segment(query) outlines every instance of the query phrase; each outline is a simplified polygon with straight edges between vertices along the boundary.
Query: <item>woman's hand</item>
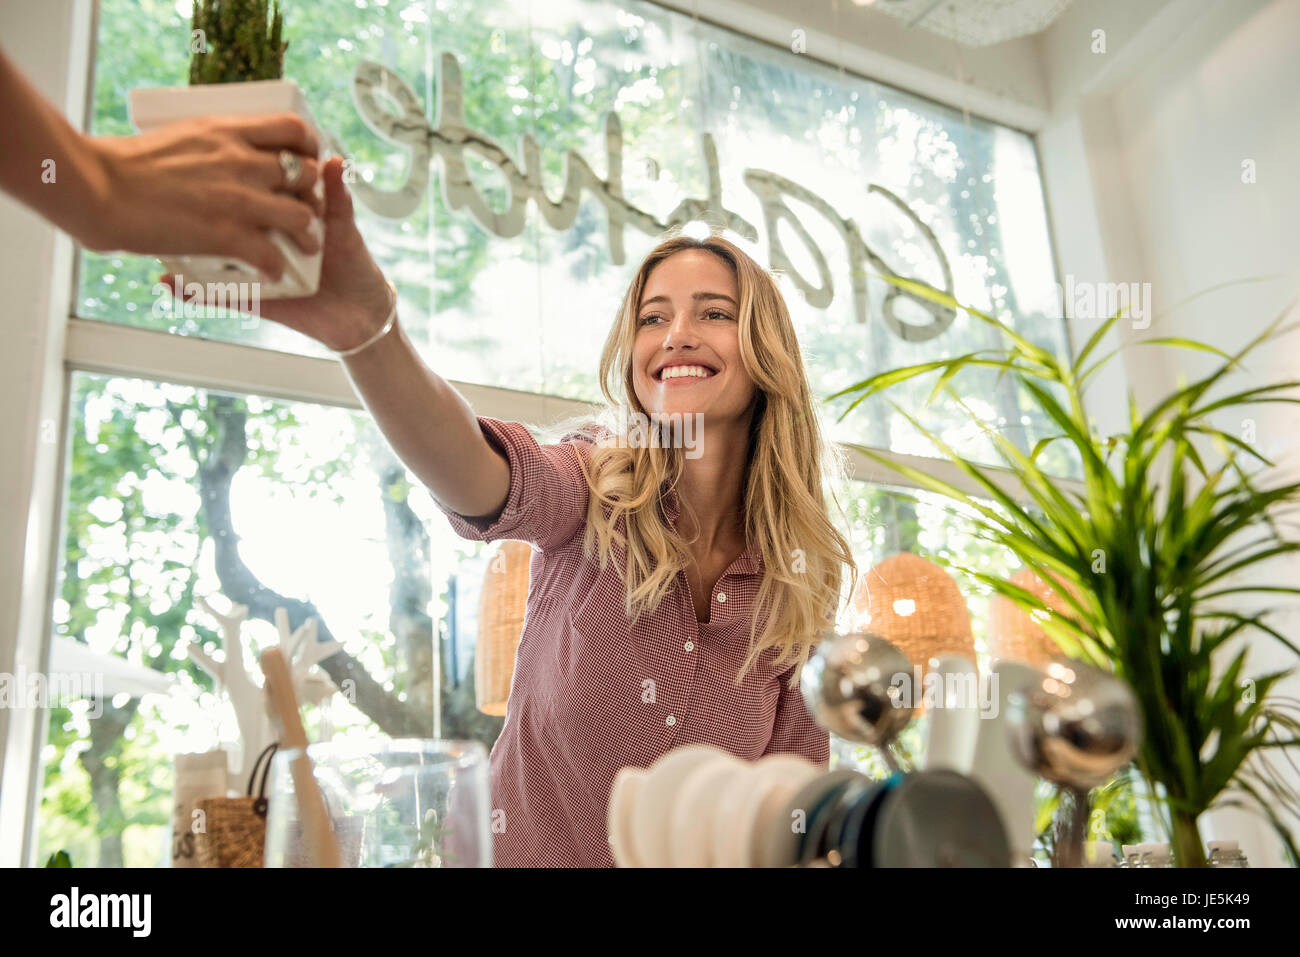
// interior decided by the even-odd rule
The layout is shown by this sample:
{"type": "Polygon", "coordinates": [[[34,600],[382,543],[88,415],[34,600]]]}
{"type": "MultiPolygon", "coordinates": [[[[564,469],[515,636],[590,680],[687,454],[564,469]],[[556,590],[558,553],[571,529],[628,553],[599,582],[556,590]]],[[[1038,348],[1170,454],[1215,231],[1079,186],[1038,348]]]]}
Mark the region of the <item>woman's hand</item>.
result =
{"type": "MultiPolygon", "coordinates": [[[[324,248],[318,292],[312,296],[292,299],[261,300],[259,310],[261,315],[306,335],[337,351],[361,344],[382,327],[392,305],[387,281],[366,247],[355,222],[352,199],[342,180],[343,160],[335,155],[321,169],[325,183],[324,248]]],[[[171,289],[174,279],[165,274],[160,280],[171,289]]]]}
{"type": "Polygon", "coordinates": [[[81,237],[84,244],[97,251],[121,250],[156,255],[216,255],[242,259],[274,279],[283,275],[284,258],[265,231],[275,229],[293,238],[307,254],[321,248],[309,231],[313,219],[321,214],[323,205],[313,192],[319,177],[319,144],[309,125],[293,113],[256,116],[204,117],[173,123],[147,133],[120,137],[89,137],[84,140],[92,158],[87,174],[97,201],[81,237]],[[284,172],[277,157],[281,149],[292,150],[302,161],[302,173],[292,192],[284,189],[284,172]]]}

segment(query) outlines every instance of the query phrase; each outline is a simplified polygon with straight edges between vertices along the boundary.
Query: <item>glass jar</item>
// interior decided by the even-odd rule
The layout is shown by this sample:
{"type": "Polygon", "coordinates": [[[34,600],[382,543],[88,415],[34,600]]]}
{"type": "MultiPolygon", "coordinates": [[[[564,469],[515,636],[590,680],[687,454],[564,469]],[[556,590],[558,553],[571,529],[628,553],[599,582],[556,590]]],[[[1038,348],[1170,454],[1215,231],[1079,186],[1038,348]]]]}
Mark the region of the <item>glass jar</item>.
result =
{"type": "Polygon", "coordinates": [[[1084,844],[1084,855],[1083,866],[1089,868],[1107,868],[1120,867],[1121,863],[1115,852],[1114,845],[1108,841],[1089,841],[1084,844]]]}
{"type": "Polygon", "coordinates": [[[1147,843],[1129,847],[1135,851],[1135,860],[1130,860],[1129,866],[1144,868],[1173,868],[1171,846],[1167,843],[1147,843]]]}
{"type": "Polygon", "coordinates": [[[1207,843],[1209,848],[1208,863],[1210,867],[1227,868],[1246,868],[1250,866],[1245,855],[1240,849],[1237,841],[1211,841],[1207,843]]]}

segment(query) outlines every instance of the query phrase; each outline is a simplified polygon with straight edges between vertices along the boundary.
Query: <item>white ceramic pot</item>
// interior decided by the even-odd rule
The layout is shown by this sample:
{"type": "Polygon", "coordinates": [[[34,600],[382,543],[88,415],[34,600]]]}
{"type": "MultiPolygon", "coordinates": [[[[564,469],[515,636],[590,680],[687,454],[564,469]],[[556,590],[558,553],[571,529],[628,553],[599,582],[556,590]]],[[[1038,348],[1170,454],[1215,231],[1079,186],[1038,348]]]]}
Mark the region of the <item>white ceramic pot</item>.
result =
{"type": "MultiPolygon", "coordinates": [[[[248,115],[289,112],[299,115],[315,130],[322,149],[318,160],[325,155],[324,139],[297,84],[283,79],[132,90],[129,97],[131,120],[136,129],[143,132],[180,120],[209,115],[248,115]]],[[[286,269],[278,282],[263,281],[255,268],[240,260],[211,256],[180,256],[160,257],[167,271],[183,278],[185,283],[259,282],[258,293],[264,299],[289,298],[312,295],[318,288],[323,252],[306,255],[293,239],[278,231],[271,231],[270,238],[286,258],[286,269]]],[[[312,227],[318,240],[323,240],[323,224],[317,219],[312,227]]],[[[314,192],[323,199],[323,182],[318,180],[314,192]]]]}

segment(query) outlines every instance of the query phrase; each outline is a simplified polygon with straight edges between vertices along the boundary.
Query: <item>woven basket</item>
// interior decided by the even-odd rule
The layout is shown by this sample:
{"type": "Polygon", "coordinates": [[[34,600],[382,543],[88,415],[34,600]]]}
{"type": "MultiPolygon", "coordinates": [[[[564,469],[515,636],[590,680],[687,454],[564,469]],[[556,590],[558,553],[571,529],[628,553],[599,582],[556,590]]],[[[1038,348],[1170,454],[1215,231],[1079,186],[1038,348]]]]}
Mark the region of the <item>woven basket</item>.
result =
{"type": "Polygon", "coordinates": [[[204,828],[195,834],[195,854],[199,867],[236,868],[254,868],[263,866],[267,805],[265,791],[271,758],[278,745],[272,743],[259,756],[250,776],[247,795],[242,797],[214,797],[195,801],[195,807],[202,813],[204,828]],[[261,781],[256,797],[252,792],[260,769],[261,781]]]}
{"type": "MultiPolygon", "coordinates": [[[[1062,650],[1037,622],[1017,604],[1007,597],[995,593],[990,600],[987,637],[990,654],[999,659],[1019,661],[1036,666],[1044,664],[1054,657],[1062,654],[1062,650]]],[[[1036,595],[1051,613],[1068,614],[1073,611],[1060,594],[1032,569],[1027,567],[1021,569],[1007,581],[1036,595]]],[[[1071,583],[1065,583],[1066,589],[1077,599],[1081,596],[1078,588],[1071,583]]]]}
{"type": "MultiPolygon", "coordinates": [[[[941,567],[913,553],[899,553],[881,561],[860,578],[852,603],[862,630],[879,636],[892,643],[915,665],[922,668],[922,681],[930,669],[929,662],[932,657],[959,655],[977,665],[969,610],[955,580],[941,567]]],[[[918,693],[917,714],[925,710],[918,693]]]]}
{"type": "Polygon", "coordinates": [[[504,717],[506,713],[516,653],[522,635],[528,594],[532,545],[523,541],[506,540],[500,542],[490,558],[481,589],[478,613],[478,634],[475,655],[475,688],[477,707],[484,714],[504,717]]]}
{"type": "Polygon", "coordinates": [[[196,807],[204,813],[206,831],[196,834],[196,855],[200,867],[239,868],[262,867],[266,824],[265,818],[256,814],[253,806],[256,799],[249,797],[211,798],[196,802],[196,807]]]}

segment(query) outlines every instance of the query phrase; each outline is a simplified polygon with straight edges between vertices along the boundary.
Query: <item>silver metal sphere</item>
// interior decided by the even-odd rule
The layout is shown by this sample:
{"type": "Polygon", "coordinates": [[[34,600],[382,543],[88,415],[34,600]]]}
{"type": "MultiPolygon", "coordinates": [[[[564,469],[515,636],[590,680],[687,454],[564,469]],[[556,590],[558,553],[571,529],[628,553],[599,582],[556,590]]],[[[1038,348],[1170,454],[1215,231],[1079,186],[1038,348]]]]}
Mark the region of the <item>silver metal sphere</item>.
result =
{"type": "Polygon", "coordinates": [[[810,657],[802,672],[801,689],[806,705],[820,726],[851,741],[885,748],[912,719],[918,688],[910,695],[903,695],[899,686],[905,677],[909,687],[914,679],[912,662],[892,644],[876,635],[855,632],[828,636],[810,657]]]}
{"type": "Polygon", "coordinates": [[[1135,756],[1144,732],[1137,700],[1128,684],[1111,674],[1078,661],[1057,657],[1043,668],[1043,678],[1027,688],[1016,690],[1007,696],[1007,727],[1012,751],[1029,771],[1057,784],[1084,792],[1103,783],[1135,756]]]}

